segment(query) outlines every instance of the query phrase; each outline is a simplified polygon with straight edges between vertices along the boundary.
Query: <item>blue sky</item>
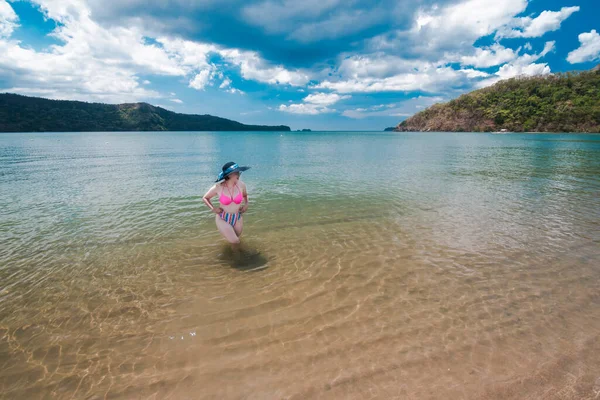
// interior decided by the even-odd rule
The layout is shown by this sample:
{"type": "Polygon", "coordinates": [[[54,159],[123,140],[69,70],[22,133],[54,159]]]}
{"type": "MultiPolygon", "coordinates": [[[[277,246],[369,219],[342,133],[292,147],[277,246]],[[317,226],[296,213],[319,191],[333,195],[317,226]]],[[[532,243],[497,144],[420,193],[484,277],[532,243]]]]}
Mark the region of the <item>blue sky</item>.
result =
{"type": "Polygon", "coordinates": [[[600,63],[600,3],[596,0],[463,0],[443,1],[263,0],[256,1],[228,0],[54,0],[12,1],[0,0],[0,91],[43,97],[112,103],[145,101],[178,112],[216,115],[251,124],[287,124],[293,129],[334,130],[383,130],[428,106],[510,77],[589,69],[600,63]]]}

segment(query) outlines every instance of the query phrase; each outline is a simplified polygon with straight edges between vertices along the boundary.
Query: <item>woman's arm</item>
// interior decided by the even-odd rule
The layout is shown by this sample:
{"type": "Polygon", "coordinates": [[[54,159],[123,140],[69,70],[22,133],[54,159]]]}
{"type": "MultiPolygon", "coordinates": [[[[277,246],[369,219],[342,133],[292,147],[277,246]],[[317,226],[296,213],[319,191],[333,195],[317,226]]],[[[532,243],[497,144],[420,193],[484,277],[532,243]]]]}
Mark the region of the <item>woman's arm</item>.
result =
{"type": "Polygon", "coordinates": [[[247,211],[249,204],[248,196],[245,183],[242,187],[243,192],[244,204],[241,209],[240,212],[243,213],[247,211]]]}
{"type": "Polygon", "coordinates": [[[217,195],[217,185],[215,184],[209,189],[203,197],[202,199],[205,204],[210,208],[213,213],[221,213],[223,210],[219,207],[214,207],[211,202],[210,199],[216,195],[217,195]]]}

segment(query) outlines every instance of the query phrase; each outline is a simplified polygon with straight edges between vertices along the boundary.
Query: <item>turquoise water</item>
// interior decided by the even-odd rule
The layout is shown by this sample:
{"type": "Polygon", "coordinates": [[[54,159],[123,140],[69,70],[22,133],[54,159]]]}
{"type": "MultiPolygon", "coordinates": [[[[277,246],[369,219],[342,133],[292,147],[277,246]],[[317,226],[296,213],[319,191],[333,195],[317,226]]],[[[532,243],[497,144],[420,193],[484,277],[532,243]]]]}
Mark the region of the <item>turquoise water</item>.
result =
{"type": "MultiPolygon", "coordinates": [[[[435,394],[507,395],[494,382],[514,382],[568,354],[581,363],[600,333],[600,301],[597,294],[600,259],[600,135],[346,132],[223,133],[217,132],[0,133],[0,343],[1,381],[7,398],[47,398],[51,393],[78,398],[147,398],[184,398],[200,386],[208,396],[238,398],[252,388],[257,398],[319,396],[361,398],[368,393],[425,397],[435,394]],[[200,199],[227,160],[253,167],[241,176],[247,184],[251,205],[245,219],[245,259],[234,258],[216,230],[213,216],[200,199]],[[461,372],[448,373],[445,366],[463,365],[461,372]],[[411,384],[395,385],[400,376],[411,377],[411,384]],[[564,339],[576,333],[581,347],[564,339]],[[439,374],[435,386],[428,385],[434,372],[439,374]],[[291,382],[293,373],[306,378],[291,382]],[[401,321],[413,321],[411,330],[401,321]]],[[[584,368],[579,376],[567,365],[553,386],[593,393],[598,367],[584,368]],[[569,374],[579,377],[576,383],[567,380],[569,374]]],[[[550,387],[541,384],[522,389],[533,396],[550,387]]]]}
{"type": "Polygon", "coordinates": [[[515,222],[535,211],[537,218],[549,218],[547,207],[562,207],[567,214],[597,207],[600,141],[599,135],[509,135],[366,133],[227,133],[159,132],[155,133],[74,133],[4,134],[0,136],[3,222],[14,228],[2,230],[20,243],[33,234],[38,243],[58,234],[71,245],[83,244],[90,240],[107,243],[140,237],[144,240],[180,230],[195,229],[207,214],[199,200],[225,161],[234,160],[253,167],[243,176],[251,191],[254,219],[284,219],[291,208],[303,206],[303,218],[326,218],[321,207],[327,205],[327,214],[348,216],[344,207],[367,207],[371,213],[419,210],[425,207],[455,207],[454,211],[476,213],[488,218],[516,200],[520,207],[514,214],[515,222]],[[151,211],[153,218],[144,218],[143,225],[137,224],[141,215],[151,211]]]}

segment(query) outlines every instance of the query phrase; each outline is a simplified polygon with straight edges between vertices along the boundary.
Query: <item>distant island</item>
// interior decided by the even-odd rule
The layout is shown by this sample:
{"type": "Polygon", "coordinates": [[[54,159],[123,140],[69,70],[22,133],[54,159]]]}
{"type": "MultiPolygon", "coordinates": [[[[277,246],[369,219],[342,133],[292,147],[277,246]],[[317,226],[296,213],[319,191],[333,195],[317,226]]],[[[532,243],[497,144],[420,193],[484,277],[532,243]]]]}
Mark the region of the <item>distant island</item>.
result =
{"type": "Polygon", "coordinates": [[[385,131],[395,131],[396,129],[396,127],[388,127],[383,130],[385,131]]]}
{"type": "Polygon", "coordinates": [[[394,129],[398,131],[459,131],[480,132],[509,131],[514,132],[579,132],[596,133],[600,132],[600,65],[590,71],[561,73],[543,76],[513,78],[499,82],[492,86],[465,94],[446,103],[434,105],[416,114],[402,122],[394,129]]]}
{"type": "Polygon", "coordinates": [[[299,129],[295,131],[302,132],[312,132],[312,131],[311,129],[307,129],[305,128],[301,130],[299,129]]]}
{"type": "Polygon", "coordinates": [[[92,131],[290,131],[290,126],[276,126],[248,125],[227,119],[209,115],[182,114],[170,111],[163,108],[145,103],[107,104],[76,101],[53,100],[7,93],[0,95],[0,132],[69,132],[92,131]]]}

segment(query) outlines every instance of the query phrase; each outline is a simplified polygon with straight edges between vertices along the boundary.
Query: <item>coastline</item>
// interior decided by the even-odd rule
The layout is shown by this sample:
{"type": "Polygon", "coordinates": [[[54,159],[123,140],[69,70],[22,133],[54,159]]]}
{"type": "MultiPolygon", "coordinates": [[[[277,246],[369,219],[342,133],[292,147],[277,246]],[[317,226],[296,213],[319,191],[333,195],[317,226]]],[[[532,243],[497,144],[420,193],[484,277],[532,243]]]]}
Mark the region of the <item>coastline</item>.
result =
{"type": "Polygon", "coordinates": [[[475,133],[480,134],[480,133],[503,134],[572,134],[595,135],[600,135],[600,132],[572,132],[550,131],[521,131],[523,132],[515,131],[504,132],[494,131],[444,131],[422,130],[395,130],[392,132],[403,133],[475,133]]]}

